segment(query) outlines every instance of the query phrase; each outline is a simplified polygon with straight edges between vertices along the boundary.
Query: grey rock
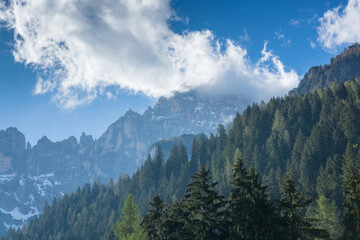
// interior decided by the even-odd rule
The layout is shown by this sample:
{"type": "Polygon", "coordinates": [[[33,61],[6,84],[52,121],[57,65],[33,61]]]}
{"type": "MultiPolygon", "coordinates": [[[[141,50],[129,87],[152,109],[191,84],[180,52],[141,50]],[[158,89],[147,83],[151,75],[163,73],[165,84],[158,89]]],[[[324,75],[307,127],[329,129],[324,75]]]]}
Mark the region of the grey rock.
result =
{"type": "Polygon", "coordinates": [[[64,194],[75,191],[77,187],[89,182],[91,183],[99,179],[103,182],[107,182],[111,177],[116,179],[123,173],[131,175],[143,163],[152,144],[161,140],[171,139],[161,143],[170,147],[164,151],[169,152],[171,146],[181,140],[187,145],[188,153],[193,137],[197,134],[214,132],[219,124],[227,124],[232,120],[236,113],[244,108],[245,104],[237,97],[212,97],[193,91],[188,93],[176,94],[170,98],[160,98],[154,107],[150,107],[142,114],[130,110],[108,127],[106,131],[96,140],[83,132],[78,141],[74,136],[60,142],[53,142],[44,135],[34,146],[26,144],[24,135],[15,128],[10,128],[0,131],[0,236],[4,234],[9,226],[20,226],[28,221],[31,217],[40,213],[46,201],[51,202],[54,197],[60,197],[64,194]],[[194,134],[176,138],[170,138],[183,134],[194,134]]]}

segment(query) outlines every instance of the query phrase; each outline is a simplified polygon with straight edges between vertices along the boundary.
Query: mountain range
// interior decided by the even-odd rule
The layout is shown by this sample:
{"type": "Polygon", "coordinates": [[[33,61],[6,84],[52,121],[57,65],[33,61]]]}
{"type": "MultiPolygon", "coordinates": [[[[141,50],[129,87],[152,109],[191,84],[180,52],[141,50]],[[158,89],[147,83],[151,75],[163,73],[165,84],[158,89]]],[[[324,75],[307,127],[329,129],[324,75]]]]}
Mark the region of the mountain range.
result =
{"type": "MultiPolygon", "coordinates": [[[[218,125],[231,123],[236,113],[242,111],[249,102],[244,102],[240,96],[221,96],[213,97],[195,90],[187,93],[178,93],[170,98],[161,97],[154,107],[149,107],[142,115],[130,110],[112,124],[108,128],[97,140],[83,132],[78,141],[74,136],[59,142],[53,142],[45,136],[39,140],[35,146],[26,143],[25,136],[19,131],[13,127],[0,131],[0,236],[4,234],[10,226],[19,226],[27,222],[29,218],[40,213],[45,202],[74,191],[77,187],[89,182],[100,181],[106,182],[111,178],[117,178],[122,174],[133,174],[144,161],[148,152],[152,152],[157,143],[164,145],[169,155],[169,149],[179,141],[184,141],[187,152],[191,153],[190,144],[192,139],[199,133],[209,134],[216,131],[218,125]],[[192,134],[170,139],[184,134],[192,134]]],[[[304,94],[343,81],[358,79],[360,70],[360,45],[356,44],[346,49],[343,53],[332,59],[330,65],[315,67],[311,68],[301,81],[298,87],[289,93],[304,94]]]]}
{"type": "Polygon", "coordinates": [[[106,183],[111,177],[116,179],[122,174],[133,174],[146,158],[147,153],[151,150],[151,145],[158,141],[186,134],[182,137],[166,140],[173,145],[180,140],[184,141],[186,147],[190,148],[194,134],[204,133],[208,134],[216,130],[219,123],[226,124],[232,120],[236,113],[242,110],[246,104],[238,97],[213,97],[202,94],[197,91],[192,91],[187,93],[178,93],[170,98],[160,98],[154,107],[150,107],[142,114],[130,110],[112,124],[108,128],[98,139],[84,133],[80,136],[79,141],[73,136],[63,141],[53,142],[44,136],[33,146],[26,142],[24,134],[13,127],[0,131],[0,235],[4,234],[10,226],[21,226],[31,217],[40,213],[45,202],[76,190],[77,186],[82,186],[86,183],[100,180],[106,183]]]}

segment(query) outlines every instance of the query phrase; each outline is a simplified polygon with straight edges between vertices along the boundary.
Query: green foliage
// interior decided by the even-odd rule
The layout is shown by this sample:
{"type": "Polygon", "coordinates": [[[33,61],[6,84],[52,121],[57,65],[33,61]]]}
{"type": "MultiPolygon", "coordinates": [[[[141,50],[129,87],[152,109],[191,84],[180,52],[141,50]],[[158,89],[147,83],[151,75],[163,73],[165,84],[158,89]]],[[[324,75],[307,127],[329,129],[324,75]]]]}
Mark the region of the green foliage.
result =
{"type": "Polygon", "coordinates": [[[337,206],[341,206],[343,201],[342,188],[342,173],[341,168],[342,162],[340,157],[336,155],[334,158],[330,158],[327,160],[325,168],[321,166],[319,172],[317,179],[317,183],[316,187],[318,195],[334,200],[337,206]]]}
{"type": "MultiPolygon", "coordinates": [[[[330,87],[333,88],[332,85],[342,83],[342,81],[347,81],[353,78],[358,78],[359,74],[359,69],[358,67],[360,63],[359,57],[360,49],[360,45],[356,43],[344,50],[344,52],[337,56],[331,59],[330,64],[322,66],[312,67],[304,77],[297,88],[292,91],[299,94],[303,94],[309,92],[322,88],[326,88],[330,87]]],[[[338,91],[339,96],[345,96],[346,92],[338,91]]]]}
{"type": "Polygon", "coordinates": [[[229,198],[229,209],[232,226],[231,237],[233,239],[247,239],[251,240],[262,239],[272,239],[275,235],[276,230],[275,225],[276,219],[272,205],[266,193],[266,187],[258,180],[258,176],[255,172],[254,168],[251,168],[249,174],[244,167],[244,162],[240,155],[239,149],[237,149],[234,156],[234,161],[235,161],[233,173],[233,178],[231,183],[232,187],[229,198]]]}
{"type": "MultiPolygon", "coordinates": [[[[230,128],[226,131],[223,126],[219,126],[217,134],[209,137],[203,135],[193,141],[190,160],[181,144],[173,149],[169,159],[165,159],[159,146],[154,156],[150,156],[131,178],[125,175],[121,176],[115,184],[111,183],[107,186],[96,183],[91,187],[89,183],[75,193],[67,195],[45,207],[42,216],[35,218],[23,229],[17,230],[12,229],[6,239],[40,239],[111,239],[111,230],[117,219],[120,219],[120,210],[126,197],[131,193],[142,215],[146,214],[149,207],[148,203],[155,194],[160,195],[166,204],[173,203],[164,207],[161,223],[158,227],[164,235],[160,235],[161,239],[176,239],[177,235],[188,238],[186,215],[187,209],[183,196],[191,176],[199,170],[202,165],[206,167],[217,184],[209,189],[228,198],[235,186],[230,184],[233,174],[234,158],[235,152],[240,152],[243,159],[243,168],[251,169],[250,166],[255,166],[257,170],[249,170],[244,181],[248,187],[242,188],[245,195],[244,200],[255,199],[266,204],[266,196],[273,200],[282,198],[279,186],[285,172],[291,172],[299,191],[316,200],[322,195],[334,202],[344,215],[344,228],[346,233],[353,232],[357,227],[355,219],[358,207],[358,187],[354,187],[356,182],[358,158],[356,152],[351,161],[344,161],[340,156],[344,155],[347,143],[357,144],[360,125],[353,122],[360,115],[360,85],[352,80],[342,85],[338,85],[301,96],[293,96],[282,98],[273,98],[266,104],[248,106],[242,114],[237,114],[230,128]],[[256,179],[261,179],[267,185],[266,189],[256,179]],[[342,210],[344,195],[346,200],[342,210]]],[[[308,205],[305,205],[297,215],[302,218],[308,205]]],[[[279,229],[284,229],[286,225],[281,220],[279,229]]]]}
{"type": "Polygon", "coordinates": [[[164,209],[165,205],[160,196],[158,195],[154,195],[151,202],[149,202],[150,208],[146,216],[144,218],[142,224],[144,227],[146,232],[149,239],[149,240],[153,240],[160,239],[161,223],[164,212],[164,209]]]}
{"type": "Polygon", "coordinates": [[[223,239],[226,237],[227,229],[227,225],[225,220],[225,200],[223,196],[219,195],[214,189],[218,182],[212,182],[212,178],[209,174],[202,165],[199,172],[194,174],[191,182],[187,187],[185,195],[183,199],[184,212],[188,215],[188,220],[186,225],[187,229],[191,231],[194,239],[204,240],[207,239],[223,239]]]}
{"type": "Polygon", "coordinates": [[[141,219],[140,214],[138,208],[134,202],[133,194],[129,194],[127,198],[125,200],[124,205],[121,210],[121,221],[116,223],[114,230],[115,235],[117,239],[122,240],[137,240],[146,239],[145,234],[140,226],[141,219]]]}
{"type": "Polygon", "coordinates": [[[114,223],[120,218],[120,214],[119,210],[124,200],[120,195],[116,195],[114,191],[114,186],[102,185],[98,183],[94,183],[93,185],[87,184],[82,188],[71,194],[65,196],[58,200],[54,200],[51,204],[44,207],[43,212],[40,217],[36,217],[21,230],[12,231],[13,236],[10,237],[6,236],[5,239],[25,239],[30,240],[34,239],[55,240],[59,239],[64,240],[69,239],[106,239],[111,238],[111,234],[114,223]]]}
{"type": "Polygon", "coordinates": [[[282,196],[278,203],[278,207],[284,220],[285,226],[285,231],[287,238],[292,240],[303,239],[326,238],[328,237],[328,233],[323,229],[316,229],[311,219],[303,218],[306,208],[311,204],[311,200],[303,196],[302,192],[299,192],[294,180],[291,178],[290,174],[286,173],[281,185],[282,196]]]}
{"type": "Polygon", "coordinates": [[[359,154],[349,143],[346,150],[344,157],[344,165],[343,170],[344,174],[343,177],[344,179],[343,186],[345,198],[343,206],[345,210],[345,213],[343,221],[344,231],[344,237],[351,240],[360,239],[360,181],[359,154]]]}
{"type": "Polygon", "coordinates": [[[317,199],[316,203],[315,208],[311,214],[310,215],[311,218],[314,218],[318,220],[315,224],[316,228],[324,229],[329,233],[330,239],[339,239],[342,235],[342,229],[340,221],[340,213],[336,206],[335,202],[328,198],[322,195],[317,199]]]}

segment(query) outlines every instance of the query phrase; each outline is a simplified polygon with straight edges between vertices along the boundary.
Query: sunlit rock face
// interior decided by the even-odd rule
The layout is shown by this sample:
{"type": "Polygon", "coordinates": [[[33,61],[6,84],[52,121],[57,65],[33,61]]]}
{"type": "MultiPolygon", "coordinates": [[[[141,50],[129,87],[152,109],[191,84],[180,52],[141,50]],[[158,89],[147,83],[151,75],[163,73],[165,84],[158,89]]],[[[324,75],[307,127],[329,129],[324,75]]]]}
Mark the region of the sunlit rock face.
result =
{"type": "MultiPolygon", "coordinates": [[[[74,136],[59,142],[53,142],[45,136],[39,140],[35,146],[26,143],[24,135],[15,128],[10,128],[0,131],[0,236],[4,235],[7,229],[12,226],[20,226],[27,222],[30,218],[40,213],[46,201],[50,203],[54,197],[60,197],[64,194],[72,192],[87,182],[91,183],[99,179],[103,182],[107,182],[111,177],[116,179],[123,173],[132,174],[144,161],[149,150],[153,149],[156,141],[186,134],[194,134],[215,132],[219,123],[226,124],[230,123],[237,112],[242,110],[246,104],[242,102],[240,98],[236,97],[209,96],[193,91],[188,93],[176,94],[170,98],[160,98],[154,107],[149,107],[142,115],[130,110],[108,127],[98,140],[84,133],[80,137],[79,142],[74,136]]],[[[190,148],[192,135],[189,135],[182,140],[186,139],[188,149],[190,148]]]]}
{"type": "Polygon", "coordinates": [[[310,68],[308,72],[304,76],[300,82],[298,87],[289,92],[290,94],[294,93],[299,94],[305,94],[309,92],[312,92],[318,89],[323,88],[331,87],[333,83],[337,84],[341,82],[339,81],[345,82],[353,79],[360,82],[360,44],[357,43],[350,46],[337,56],[331,59],[330,64],[322,66],[318,66],[310,68]]]}

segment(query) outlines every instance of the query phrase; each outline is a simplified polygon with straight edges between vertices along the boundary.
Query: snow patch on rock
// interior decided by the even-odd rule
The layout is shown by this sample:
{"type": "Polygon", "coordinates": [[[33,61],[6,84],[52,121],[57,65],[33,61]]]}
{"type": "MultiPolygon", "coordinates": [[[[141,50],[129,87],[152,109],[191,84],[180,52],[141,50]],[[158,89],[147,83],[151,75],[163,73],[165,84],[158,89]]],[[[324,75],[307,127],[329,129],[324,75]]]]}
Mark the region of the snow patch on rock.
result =
{"type": "Polygon", "coordinates": [[[8,182],[14,179],[17,175],[16,173],[13,173],[9,174],[0,174],[0,183],[3,183],[8,182]]]}
{"type": "Polygon", "coordinates": [[[11,217],[15,220],[21,220],[23,223],[27,221],[26,220],[34,216],[36,216],[40,214],[40,213],[36,207],[31,207],[31,210],[27,213],[25,214],[21,213],[18,207],[15,207],[13,210],[9,211],[3,210],[5,209],[0,208],[0,211],[5,214],[11,215],[11,217]]]}

